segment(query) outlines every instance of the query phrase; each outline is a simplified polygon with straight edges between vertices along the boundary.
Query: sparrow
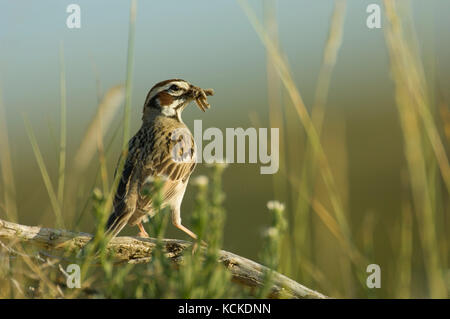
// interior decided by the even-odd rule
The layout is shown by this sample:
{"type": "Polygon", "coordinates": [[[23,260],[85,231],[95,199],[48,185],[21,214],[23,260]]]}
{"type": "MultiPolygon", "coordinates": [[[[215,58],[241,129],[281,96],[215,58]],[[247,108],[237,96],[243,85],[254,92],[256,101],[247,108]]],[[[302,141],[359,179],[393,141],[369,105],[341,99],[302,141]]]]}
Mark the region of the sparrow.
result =
{"type": "Polygon", "coordinates": [[[159,189],[162,200],[161,208],[169,207],[173,225],[187,234],[194,239],[198,239],[195,233],[182,225],[180,208],[189,179],[196,165],[196,148],[193,136],[181,118],[182,111],[194,100],[203,112],[210,107],[207,101],[207,96],[215,94],[212,89],[202,89],[182,79],[172,79],[160,82],[153,86],[147,95],[143,108],[142,125],[139,130],[130,140],[128,144],[128,151],[113,202],[113,210],[106,223],[106,234],[111,240],[127,225],[138,226],[139,230],[138,237],[149,237],[142,224],[155,214],[151,196],[144,190],[151,190],[157,179],[161,184],[159,189]]]}

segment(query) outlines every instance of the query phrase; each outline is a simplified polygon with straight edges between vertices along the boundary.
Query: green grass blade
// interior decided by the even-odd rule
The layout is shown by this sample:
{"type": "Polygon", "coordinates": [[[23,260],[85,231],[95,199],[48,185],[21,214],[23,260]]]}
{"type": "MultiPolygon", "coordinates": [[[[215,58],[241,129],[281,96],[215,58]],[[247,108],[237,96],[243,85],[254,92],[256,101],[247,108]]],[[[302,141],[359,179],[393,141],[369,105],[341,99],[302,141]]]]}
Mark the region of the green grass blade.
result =
{"type": "Polygon", "coordinates": [[[298,116],[302,123],[314,151],[317,155],[317,159],[321,168],[322,177],[327,188],[332,206],[338,222],[346,238],[350,238],[350,229],[344,211],[330,166],[327,159],[317,131],[315,128],[301,96],[295,84],[289,67],[283,55],[270,38],[259,21],[254,12],[249,6],[247,2],[243,0],[237,0],[246,14],[251,24],[268,52],[272,57],[275,65],[283,84],[287,91],[295,107],[298,116]]]}
{"type": "Polygon", "coordinates": [[[65,69],[64,62],[64,58],[63,45],[61,42],[60,49],[60,89],[61,107],[60,122],[61,120],[60,129],[60,139],[59,162],[58,185],[57,198],[61,208],[63,206],[64,189],[65,177],[66,155],[67,128],[67,111],[66,88],[65,69]]]}
{"type": "Polygon", "coordinates": [[[127,148],[130,132],[130,116],[131,106],[132,84],[132,75],[134,59],[134,46],[135,32],[136,10],[136,1],[134,0],[131,2],[130,13],[129,31],[128,38],[127,63],[126,78],[125,99],[124,122],[123,147],[125,149],[127,148]]]}
{"type": "Polygon", "coordinates": [[[16,189],[12,165],[11,155],[9,143],[6,114],[2,100],[1,93],[0,89],[0,169],[2,178],[4,193],[5,207],[4,207],[7,218],[11,221],[17,221],[18,216],[17,212],[16,197],[16,189]]]}
{"type": "Polygon", "coordinates": [[[28,119],[25,115],[23,115],[24,119],[25,127],[37,161],[42,177],[50,199],[51,205],[53,209],[56,219],[56,223],[58,227],[64,227],[64,223],[63,221],[61,208],[58,201],[57,196],[53,188],[48,171],[46,167],[40,150],[33,130],[31,124],[28,119]]]}

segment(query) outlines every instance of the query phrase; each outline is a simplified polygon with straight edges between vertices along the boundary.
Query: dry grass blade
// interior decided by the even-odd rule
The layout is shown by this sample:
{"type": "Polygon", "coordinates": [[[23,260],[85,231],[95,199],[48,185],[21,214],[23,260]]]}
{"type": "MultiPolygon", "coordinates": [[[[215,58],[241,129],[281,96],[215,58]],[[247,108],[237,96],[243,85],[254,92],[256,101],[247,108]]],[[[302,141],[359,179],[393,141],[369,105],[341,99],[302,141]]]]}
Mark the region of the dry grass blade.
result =
{"type": "MultiPolygon", "coordinates": [[[[322,132],[322,128],[331,77],[342,41],[344,21],[346,6],[346,1],[336,1],[328,33],[328,37],[323,54],[321,67],[319,72],[314,103],[312,110],[312,120],[320,137],[322,132]]],[[[295,234],[295,242],[301,247],[309,248],[310,232],[311,227],[310,222],[310,213],[309,202],[305,201],[297,193],[297,199],[294,226],[295,224],[295,229],[300,229],[295,234]]],[[[308,197],[312,196],[318,169],[317,161],[315,161],[316,155],[310,144],[308,144],[305,153],[301,174],[302,178],[299,190],[308,197]]],[[[310,255],[310,250],[304,249],[303,254],[310,255]]]]}
{"type": "Polygon", "coordinates": [[[24,119],[25,127],[37,162],[48,194],[50,199],[51,205],[56,218],[56,222],[59,227],[64,227],[64,221],[63,221],[61,208],[59,203],[54,189],[49,176],[48,171],[46,167],[34,133],[31,124],[28,119],[25,115],[23,115],[24,119]]]}
{"type": "Polygon", "coordinates": [[[59,167],[58,182],[58,186],[57,197],[61,207],[63,207],[64,186],[65,178],[66,154],[67,127],[67,112],[66,89],[65,70],[64,61],[64,57],[63,46],[61,42],[60,51],[60,83],[61,113],[60,117],[61,123],[60,144],[59,167]]]}
{"type": "Polygon", "coordinates": [[[419,114],[420,118],[424,125],[425,131],[429,139],[436,158],[440,168],[440,170],[448,191],[450,194],[450,168],[448,158],[430,109],[430,101],[425,83],[423,67],[419,57],[414,52],[409,44],[405,42],[405,37],[402,27],[400,18],[397,14],[397,10],[395,4],[391,1],[384,1],[388,20],[390,24],[387,36],[388,44],[393,62],[397,64],[396,72],[398,72],[399,79],[408,91],[414,103],[412,104],[419,114]]]}
{"type": "Polygon", "coordinates": [[[8,131],[6,120],[6,114],[2,100],[1,91],[0,92],[0,166],[3,186],[4,190],[5,210],[6,215],[9,220],[16,221],[18,217],[17,213],[16,198],[16,189],[12,165],[10,148],[9,144],[8,131]]]}
{"type": "MultiPolygon", "coordinates": [[[[267,96],[269,107],[269,115],[270,127],[275,127],[279,129],[279,154],[285,154],[285,123],[283,123],[283,119],[285,111],[284,106],[281,102],[281,83],[270,54],[266,54],[267,90],[267,96]]],[[[275,0],[266,0],[263,2],[264,18],[264,24],[267,31],[268,35],[272,40],[275,46],[279,46],[278,35],[278,26],[276,18],[277,13],[276,2],[275,0]]],[[[274,198],[276,198],[283,202],[288,202],[288,195],[287,183],[280,174],[273,174],[272,177],[274,194],[274,198]]],[[[286,170],[287,161],[283,156],[279,158],[279,167],[280,171],[286,170]]]]}
{"type": "MultiPolygon", "coordinates": [[[[72,215],[76,207],[75,203],[76,197],[76,187],[79,187],[81,178],[91,162],[98,150],[100,165],[100,171],[102,179],[104,192],[108,187],[106,165],[103,148],[103,138],[110,127],[114,118],[123,102],[125,94],[125,90],[123,85],[118,85],[108,90],[99,104],[95,115],[90,124],[74,157],[73,166],[70,171],[70,175],[67,193],[72,195],[67,199],[69,202],[67,206],[66,216],[72,215]]],[[[78,217],[77,224],[82,217],[83,212],[78,217]]]]}
{"type": "Polygon", "coordinates": [[[434,199],[433,171],[428,168],[434,163],[426,156],[430,148],[434,153],[448,191],[450,185],[448,165],[448,161],[435,124],[431,114],[431,104],[428,99],[424,78],[419,76],[423,73],[420,59],[406,40],[403,30],[403,22],[398,14],[395,4],[390,1],[384,1],[389,25],[386,31],[386,39],[390,55],[393,78],[396,86],[396,98],[397,106],[404,137],[405,147],[405,154],[407,162],[414,204],[419,226],[419,233],[422,244],[424,262],[427,275],[430,297],[435,298],[447,298],[447,290],[445,284],[443,261],[439,252],[436,227],[436,207],[434,199]],[[423,136],[428,136],[431,147],[427,141],[423,136]]]}
{"type": "Polygon", "coordinates": [[[133,73],[134,51],[135,26],[136,20],[137,5],[135,0],[131,2],[128,40],[127,59],[127,66],[125,92],[125,105],[123,125],[124,129],[123,132],[122,155],[120,158],[117,169],[117,173],[110,191],[104,206],[104,212],[109,213],[112,207],[114,192],[117,187],[123,168],[128,150],[128,144],[130,132],[130,121],[132,78],[133,73]]]}
{"type": "Polygon", "coordinates": [[[74,157],[74,170],[76,175],[84,171],[92,160],[97,150],[97,140],[103,137],[110,126],[118,110],[124,99],[125,93],[123,85],[119,85],[108,90],[99,105],[96,113],[90,124],[74,157]]]}
{"type": "MultiPolygon", "coordinates": [[[[309,205],[310,205],[316,214],[330,232],[338,241],[345,253],[354,264],[357,267],[362,267],[363,265],[367,265],[367,261],[365,257],[355,245],[346,237],[336,219],[328,211],[320,201],[316,198],[311,198],[311,196],[305,192],[300,188],[300,181],[291,175],[287,176],[287,174],[285,177],[289,182],[293,188],[299,189],[298,196],[309,205]]],[[[301,262],[303,263],[303,259],[301,262]]]]}
{"type": "Polygon", "coordinates": [[[324,114],[324,109],[328,95],[331,76],[335,66],[338,54],[342,42],[344,21],[346,6],[346,0],[335,1],[335,6],[332,17],[328,37],[323,56],[321,68],[319,72],[318,81],[315,96],[315,101],[312,113],[312,118],[320,137],[320,131],[321,133],[324,114]]]}
{"type": "Polygon", "coordinates": [[[329,194],[331,203],[340,227],[347,238],[350,238],[350,229],[338,194],[333,175],[321,143],[319,136],[298,90],[294,82],[289,68],[286,62],[278,48],[274,44],[246,1],[238,0],[249,20],[272,58],[279,75],[292,101],[305,130],[309,140],[316,154],[321,169],[321,173],[329,194]]]}
{"type": "Polygon", "coordinates": [[[128,142],[130,133],[130,121],[131,99],[132,76],[133,64],[134,60],[133,56],[134,48],[135,28],[136,16],[136,1],[132,0],[130,10],[130,16],[129,29],[128,40],[127,61],[126,84],[125,98],[124,123],[123,145],[123,149],[127,149],[128,142]]]}
{"type": "Polygon", "coordinates": [[[398,297],[405,298],[410,298],[411,284],[411,276],[413,244],[413,224],[411,207],[405,202],[402,212],[401,233],[400,251],[398,265],[398,271],[399,275],[398,286],[397,291],[398,297]]]}

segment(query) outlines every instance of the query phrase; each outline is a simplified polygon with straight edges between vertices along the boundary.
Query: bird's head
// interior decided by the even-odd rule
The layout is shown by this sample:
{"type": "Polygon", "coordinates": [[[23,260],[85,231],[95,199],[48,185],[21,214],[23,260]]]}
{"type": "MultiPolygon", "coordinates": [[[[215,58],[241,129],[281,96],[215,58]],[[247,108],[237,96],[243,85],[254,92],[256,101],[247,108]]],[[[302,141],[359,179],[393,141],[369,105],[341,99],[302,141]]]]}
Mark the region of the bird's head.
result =
{"type": "Polygon", "coordinates": [[[215,94],[212,89],[202,89],[193,85],[186,81],[181,79],[172,79],[156,83],[148,94],[145,102],[143,111],[145,120],[146,114],[153,114],[158,113],[164,116],[178,118],[181,122],[181,114],[184,109],[190,102],[195,100],[200,109],[204,111],[210,107],[207,101],[207,96],[215,94]]]}

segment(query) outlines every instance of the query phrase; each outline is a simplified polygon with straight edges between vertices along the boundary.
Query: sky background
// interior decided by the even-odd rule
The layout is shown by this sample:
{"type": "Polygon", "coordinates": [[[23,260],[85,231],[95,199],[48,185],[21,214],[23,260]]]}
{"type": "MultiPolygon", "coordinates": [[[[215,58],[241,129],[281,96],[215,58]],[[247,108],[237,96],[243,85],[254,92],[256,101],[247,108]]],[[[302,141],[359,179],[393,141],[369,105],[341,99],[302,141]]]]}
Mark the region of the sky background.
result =
{"type": "MultiPolygon", "coordinates": [[[[59,102],[59,47],[62,40],[65,53],[69,114],[73,128],[84,124],[96,108],[95,72],[98,72],[103,90],[125,80],[129,10],[129,1],[77,1],[81,8],[82,29],[67,29],[65,22],[68,15],[64,10],[71,1],[48,1],[41,3],[26,1],[6,1],[1,2],[0,41],[1,45],[0,64],[0,79],[4,93],[3,99],[15,128],[21,122],[20,113],[25,112],[39,124],[46,121],[46,117],[51,116],[59,102]]],[[[215,99],[216,113],[206,114],[205,119],[222,119],[233,120],[233,125],[245,119],[247,111],[265,112],[266,96],[265,50],[237,1],[194,1],[185,3],[178,1],[140,1],[137,8],[135,58],[133,82],[133,117],[138,119],[145,94],[154,83],[166,78],[181,77],[202,86],[214,87],[218,93],[215,99]],[[240,111],[245,116],[233,116],[240,111]]],[[[367,108],[358,97],[363,94],[364,102],[372,90],[375,99],[379,95],[374,88],[384,89],[389,85],[386,72],[388,64],[383,29],[371,30],[365,26],[367,4],[378,2],[349,0],[342,47],[331,90],[331,97],[336,92],[356,95],[348,106],[359,108],[367,108]],[[344,90],[351,85],[352,90],[344,90]]],[[[307,104],[311,103],[334,1],[281,1],[277,4],[280,44],[288,58],[300,90],[307,104]]],[[[450,2],[444,1],[415,1],[413,5],[415,22],[421,39],[427,44],[433,43],[442,74],[448,74],[449,41],[446,32],[450,27],[448,16],[450,2]]],[[[250,1],[261,17],[262,7],[258,1],[250,1]]],[[[184,116],[199,116],[195,111],[184,116]]],[[[448,87],[448,79],[441,86],[448,87]]]]}

